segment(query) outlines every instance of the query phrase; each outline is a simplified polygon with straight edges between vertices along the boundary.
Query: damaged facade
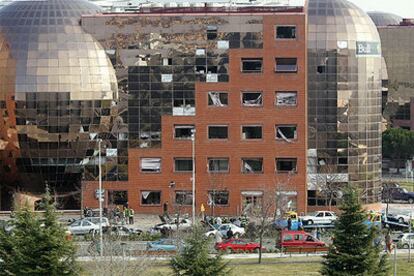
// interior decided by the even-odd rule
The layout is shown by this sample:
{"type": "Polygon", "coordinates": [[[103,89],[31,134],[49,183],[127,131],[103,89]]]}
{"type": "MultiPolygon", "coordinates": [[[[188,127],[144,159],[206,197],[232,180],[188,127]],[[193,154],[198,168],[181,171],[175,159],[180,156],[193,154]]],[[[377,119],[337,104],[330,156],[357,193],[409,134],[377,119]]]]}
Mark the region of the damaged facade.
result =
{"type": "MultiPolygon", "coordinates": [[[[169,8],[149,9],[140,13],[87,15],[82,18],[82,28],[102,44],[115,67],[119,89],[118,113],[128,128],[124,138],[128,145],[126,165],[127,179],[114,179],[104,176],[105,204],[109,206],[125,201],[139,213],[161,213],[163,203],[188,205],[190,211],[192,197],[191,180],[193,161],[196,169],[196,199],[197,211],[203,203],[208,214],[241,214],[253,205],[260,205],[264,195],[275,188],[286,197],[286,202],[291,210],[306,211],[306,18],[303,8],[269,7],[247,7],[228,10],[224,8],[169,8]],[[192,160],[192,135],[195,129],[195,160],[192,160]],[[122,199],[108,198],[108,193],[124,195],[122,199]]],[[[99,205],[94,193],[98,183],[89,179],[84,182],[84,205],[93,207],[99,205]]],[[[114,151],[112,159],[119,158],[114,151]]]]}

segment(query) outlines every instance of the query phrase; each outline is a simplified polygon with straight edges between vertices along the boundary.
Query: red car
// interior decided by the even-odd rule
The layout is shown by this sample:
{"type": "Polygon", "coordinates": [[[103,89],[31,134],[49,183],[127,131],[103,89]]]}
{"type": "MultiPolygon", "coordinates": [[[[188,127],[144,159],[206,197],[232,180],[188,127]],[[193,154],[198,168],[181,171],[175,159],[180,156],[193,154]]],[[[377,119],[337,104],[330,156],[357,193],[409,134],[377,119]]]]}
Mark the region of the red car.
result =
{"type": "Polygon", "coordinates": [[[313,248],[318,247],[326,247],[326,244],[323,242],[318,240],[314,237],[308,233],[304,231],[282,231],[281,233],[281,237],[279,245],[281,247],[309,247],[313,248]]]}
{"type": "MultiPolygon", "coordinates": [[[[251,252],[258,251],[260,247],[259,243],[256,243],[248,242],[238,239],[229,239],[231,240],[226,240],[222,242],[215,245],[216,250],[231,252],[251,252]]],[[[262,248],[263,252],[265,249],[263,246],[262,248]]]]}

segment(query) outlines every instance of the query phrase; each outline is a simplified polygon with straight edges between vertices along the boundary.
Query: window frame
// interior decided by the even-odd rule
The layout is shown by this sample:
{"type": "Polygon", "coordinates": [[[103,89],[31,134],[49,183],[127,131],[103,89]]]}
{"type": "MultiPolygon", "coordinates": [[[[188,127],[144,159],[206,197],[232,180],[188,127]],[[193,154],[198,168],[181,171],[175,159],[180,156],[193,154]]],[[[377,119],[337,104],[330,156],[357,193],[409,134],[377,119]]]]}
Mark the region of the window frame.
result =
{"type": "Polygon", "coordinates": [[[280,142],[288,142],[283,138],[278,138],[278,128],[281,127],[295,127],[294,136],[293,138],[286,138],[292,140],[290,141],[289,142],[293,142],[298,140],[298,128],[297,124],[276,124],[275,127],[275,139],[280,142]]]}
{"type": "Polygon", "coordinates": [[[249,57],[243,58],[243,56],[240,60],[240,72],[243,74],[259,74],[263,73],[264,69],[264,65],[263,63],[264,61],[263,57],[249,57]],[[244,70],[244,65],[243,67],[245,61],[260,61],[261,63],[260,71],[258,70],[244,70]]]}
{"type": "Polygon", "coordinates": [[[263,91],[241,91],[241,106],[244,108],[263,108],[264,103],[263,96],[263,91]],[[260,94],[261,98],[261,104],[259,105],[249,105],[244,103],[244,95],[246,94],[260,94]]]}
{"type": "Polygon", "coordinates": [[[275,25],[275,40],[285,40],[290,41],[299,39],[298,38],[298,32],[297,32],[298,30],[297,25],[293,25],[289,24],[285,25],[282,25],[278,24],[280,25],[275,25]],[[277,37],[278,33],[278,28],[281,27],[294,27],[295,29],[295,37],[293,38],[279,38],[277,37]]]}
{"type": "Polygon", "coordinates": [[[162,171],[162,158],[160,157],[141,157],[140,160],[140,164],[139,162],[140,168],[140,173],[149,174],[160,174],[162,171]],[[144,160],[145,159],[159,159],[159,161],[160,167],[158,171],[143,171],[142,168],[142,160],[144,160]]]}
{"type": "Polygon", "coordinates": [[[241,125],[241,140],[246,141],[258,141],[263,140],[264,133],[263,132],[263,126],[261,125],[251,124],[253,125],[241,125]],[[260,138],[248,138],[244,137],[244,135],[243,128],[247,127],[245,128],[252,127],[260,127],[260,138]]]}
{"type": "Polygon", "coordinates": [[[275,67],[274,69],[275,73],[290,74],[294,74],[298,73],[299,70],[298,59],[297,57],[275,57],[275,67]],[[294,70],[278,70],[278,59],[283,59],[285,60],[292,59],[296,60],[296,69],[294,70]]]}
{"type": "Polygon", "coordinates": [[[194,161],[191,157],[175,157],[173,158],[174,162],[174,166],[173,171],[175,173],[191,173],[193,171],[194,163],[193,165],[194,161]],[[191,169],[189,170],[182,171],[177,170],[177,166],[176,162],[179,161],[185,161],[183,160],[189,161],[187,160],[191,160],[191,169]]]}
{"type": "Polygon", "coordinates": [[[192,139],[191,134],[190,137],[186,138],[180,138],[176,136],[176,130],[181,128],[184,129],[186,127],[193,127],[190,129],[195,130],[195,125],[187,124],[189,125],[185,124],[174,124],[174,128],[173,137],[174,140],[178,140],[183,141],[181,140],[187,141],[192,139]]]}
{"type": "Polygon", "coordinates": [[[264,158],[262,157],[242,157],[241,160],[241,173],[243,174],[250,175],[263,174],[264,172],[264,158]],[[253,172],[245,171],[244,168],[245,168],[244,163],[245,160],[261,160],[261,171],[251,171],[253,172]]]}
{"type": "Polygon", "coordinates": [[[207,194],[209,201],[210,199],[211,198],[213,202],[215,200],[215,196],[214,199],[212,198],[211,197],[210,194],[217,193],[222,193],[222,194],[226,193],[227,195],[227,203],[225,204],[218,204],[214,202],[211,203],[215,205],[213,206],[226,207],[230,206],[230,191],[226,190],[208,190],[207,194]]]}
{"type": "Polygon", "coordinates": [[[175,197],[174,195],[174,205],[179,206],[191,206],[192,204],[192,191],[190,190],[176,190],[174,193],[175,197]],[[178,203],[177,200],[177,195],[180,194],[185,194],[185,196],[188,196],[189,193],[191,196],[191,202],[190,200],[189,204],[182,203],[178,203]]]}
{"type": "MultiPolygon", "coordinates": [[[[226,91],[208,91],[207,96],[207,106],[210,108],[224,108],[229,106],[229,93],[226,91]],[[225,94],[227,98],[227,102],[226,104],[218,105],[213,104],[215,103],[210,104],[210,100],[212,102],[211,98],[210,97],[210,93],[218,93],[219,95],[219,99],[221,94],[225,94]]],[[[220,100],[221,102],[221,99],[220,100]]]]}
{"type": "Polygon", "coordinates": [[[229,138],[229,126],[227,125],[208,125],[207,128],[207,136],[208,140],[228,140],[229,138]],[[210,138],[210,128],[213,127],[226,127],[227,131],[227,133],[226,138],[210,138]]]}
{"type": "Polygon", "coordinates": [[[296,174],[298,173],[298,158],[290,157],[276,157],[275,160],[275,170],[277,174],[289,174],[287,173],[296,174]],[[278,163],[279,159],[281,161],[295,161],[295,168],[294,170],[284,171],[279,171],[278,168],[278,163]]]}
{"type": "Polygon", "coordinates": [[[275,91],[275,103],[274,103],[276,108],[293,108],[298,106],[298,91],[275,91]],[[278,104],[278,94],[289,94],[287,93],[291,94],[295,94],[296,96],[296,100],[294,105],[289,105],[285,104],[281,105],[278,104]]]}
{"type": "Polygon", "coordinates": [[[208,157],[207,160],[207,172],[212,174],[219,173],[229,173],[230,169],[230,158],[226,157],[208,157]],[[218,171],[211,170],[210,165],[210,161],[214,161],[212,160],[226,160],[227,162],[227,170],[216,170],[218,171]]]}
{"type": "Polygon", "coordinates": [[[161,190],[140,190],[140,199],[139,203],[140,201],[140,206],[146,207],[161,206],[162,192],[161,190]],[[159,193],[159,203],[155,204],[145,204],[142,202],[143,198],[142,195],[143,197],[143,192],[150,192],[150,193],[152,192],[159,193]]]}

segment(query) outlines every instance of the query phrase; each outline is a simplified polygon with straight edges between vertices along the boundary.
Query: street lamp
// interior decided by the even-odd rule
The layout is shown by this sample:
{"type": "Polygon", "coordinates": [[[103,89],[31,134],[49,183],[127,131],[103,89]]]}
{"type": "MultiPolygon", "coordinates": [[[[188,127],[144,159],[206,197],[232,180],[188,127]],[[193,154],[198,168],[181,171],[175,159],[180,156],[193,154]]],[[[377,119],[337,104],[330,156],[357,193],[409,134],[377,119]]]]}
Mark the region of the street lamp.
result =
{"type": "Polygon", "coordinates": [[[195,163],[195,137],[196,131],[194,127],[191,131],[192,135],[191,134],[192,146],[192,223],[195,224],[195,213],[196,215],[195,206],[195,197],[196,199],[195,190],[195,168],[196,170],[195,163]]]}
{"type": "Polygon", "coordinates": [[[102,223],[102,205],[103,197],[102,186],[102,177],[101,158],[101,147],[102,139],[98,139],[98,156],[99,176],[99,191],[98,195],[99,205],[99,225],[100,245],[100,255],[102,258],[103,254],[103,242],[102,223]]]}

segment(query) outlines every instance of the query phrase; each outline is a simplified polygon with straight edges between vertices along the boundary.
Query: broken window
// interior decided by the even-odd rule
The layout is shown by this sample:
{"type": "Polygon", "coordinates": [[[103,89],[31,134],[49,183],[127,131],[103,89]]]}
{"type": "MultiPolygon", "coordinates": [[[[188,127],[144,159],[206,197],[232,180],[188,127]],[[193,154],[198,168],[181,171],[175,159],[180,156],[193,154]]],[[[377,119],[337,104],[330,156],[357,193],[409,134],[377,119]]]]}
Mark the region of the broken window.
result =
{"type": "Polygon", "coordinates": [[[208,196],[208,205],[228,205],[229,203],[229,192],[227,191],[219,191],[213,190],[215,191],[209,191],[208,196]]]}
{"type": "Polygon", "coordinates": [[[192,205],[193,196],[191,191],[176,191],[175,194],[175,203],[179,205],[192,205]]]}
{"type": "Polygon", "coordinates": [[[276,58],[276,72],[297,72],[298,67],[297,64],[297,58],[276,58]]]}
{"type": "Polygon", "coordinates": [[[295,125],[277,125],[276,128],[276,139],[283,140],[287,142],[292,142],[292,140],[296,140],[297,138],[297,126],[295,125]]]}
{"type": "Polygon", "coordinates": [[[261,58],[242,58],[242,72],[245,73],[258,73],[262,72],[262,67],[263,59],[261,58]]]}
{"type": "Polygon", "coordinates": [[[214,82],[218,82],[218,74],[216,73],[210,73],[206,74],[206,82],[210,83],[214,82]]]}
{"type": "Polygon", "coordinates": [[[218,29],[217,26],[207,26],[207,40],[213,40],[217,38],[218,29]]]}
{"type": "Polygon", "coordinates": [[[211,106],[221,107],[229,105],[228,104],[228,93],[226,92],[208,92],[208,97],[209,95],[208,101],[208,105],[211,106]]]}
{"type": "Polygon", "coordinates": [[[277,26],[276,31],[276,38],[279,39],[295,39],[296,37],[296,26],[277,26]]]}
{"type": "Polygon", "coordinates": [[[191,139],[192,134],[194,129],[194,125],[175,125],[174,128],[174,138],[177,139],[191,139]]]}
{"type": "Polygon", "coordinates": [[[175,158],[174,161],[174,171],[177,172],[191,172],[193,169],[193,162],[191,158],[175,158]]]}
{"type": "Polygon", "coordinates": [[[262,127],[260,126],[242,126],[242,139],[261,139],[262,137],[262,127]]]}
{"type": "Polygon", "coordinates": [[[229,159],[227,158],[209,158],[208,161],[208,171],[211,172],[228,172],[229,170],[229,159]]]}
{"type": "Polygon", "coordinates": [[[208,129],[208,138],[211,139],[227,139],[228,137],[228,127],[226,126],[209,126],[208,129]]]}
{"type": "Polygon", "coordinates": [[[161,169],[161,158],[141,158],[140,163],[141,161],[141,172],[159,173],[161,169]]]}
{"type": "Polygon", "coordinates": [[[161,191],[141,191],[141,204],[144,205],[160,205],[161,201],[161,191]]]}
{"type": "Polygon", "coordinates": [[[242,172],[245,173],[262,173],[263,171],[263,159],[261,158],[244,158],[246,159],[242,159],[242,172]]]}
{"type": "Polygon", "coordinates": [[[263,101],[262,92],[243,92],[242,95],[242,102],[243,106],[253,107],[256,106],[261,106],[263,105],[263,101]]]}
{"type": "Polygon", "coordinates": [[[163,65],[166,66],[171,66],[172,64],[172,58],[163,58],[163,65]]]}
{"type": "Polygon", "coordinates": [[[296,106],[297,104],[297,92],[276,92],[276,106],[296,106]]]}
{"type": "Polygon", "coordinates": [[[112,190],[108,190],[108,201],[109,205],[125,205],[128,201],[128,192],[126,191],[112,190]]]}
{"type": "Polygon", "coordinates": [[[173,102],[174,106],[173,107],[173,116],[191,116],[195,115],[195,103],[194,99],[182,98],[175,98],[173,102]]]}
{"type": "Polygon", "coordinates": [[[289,172],[296,173],[297,169],[297,159],[295,158],[277,158],[276,160],[276,164],[277,172],[280,173],[284,173],[289,172]]]}

